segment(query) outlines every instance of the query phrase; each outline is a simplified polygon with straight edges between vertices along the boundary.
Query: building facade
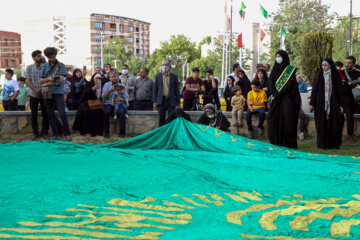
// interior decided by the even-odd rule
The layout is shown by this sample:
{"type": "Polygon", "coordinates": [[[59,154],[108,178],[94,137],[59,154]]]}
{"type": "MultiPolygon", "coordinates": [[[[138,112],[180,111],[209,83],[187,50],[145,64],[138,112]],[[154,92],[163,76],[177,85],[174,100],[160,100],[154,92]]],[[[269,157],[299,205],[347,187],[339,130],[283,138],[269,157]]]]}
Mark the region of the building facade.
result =
{"type": "MultiPolygon", "coordinates": [[[[35,50],[39,50],[43,51],[47,46],[56,47],[58,51],[57,59],[65,64],[68,69],[87,67],[88,73],[92,73],[95,67],[101,65],[101,57],[100,53],[101,43],[106,44],[106,42],[115,37],[122,38],[128,43],[128,50],[134,53],[136,59],[145,59],[150,53],[150,24],[142,21],[124,17],[110,15],[96,14],[90,14],[87,16],[72,16],[42,17],[36,20],[35,18],[24,20],[23,24],[22,37],[23,61],[25,66],[33,63],[31,53],[35,50]]],[[[107,62],[108,53],[103,53],[104,62],[107,62]]]]}
{"type": "Polygon", "coordinates": [[[4,31],[0,31],[0,68],[18,68],[21,64],[22,60],[21,43],[21,35],[17,33],[4,31]]]}
{"type": "MultiPolygon", "coordinates": [[[[135,59],[144,59],[150,55],[150,23],[134,19],[118,16],[101,14],[93,13],[91,16],[91,20],[90,24],[91,28],[91,53],[96,65],[101,65],[101,57],[100,53],[101,43],[105,44],[104,43],[116,37],[117,38],[124,39],[128,46],[128,50],[134,53],[135,59]]],[[[109,53],[103,53],[104,62],[107,58],[109,53]]]]}

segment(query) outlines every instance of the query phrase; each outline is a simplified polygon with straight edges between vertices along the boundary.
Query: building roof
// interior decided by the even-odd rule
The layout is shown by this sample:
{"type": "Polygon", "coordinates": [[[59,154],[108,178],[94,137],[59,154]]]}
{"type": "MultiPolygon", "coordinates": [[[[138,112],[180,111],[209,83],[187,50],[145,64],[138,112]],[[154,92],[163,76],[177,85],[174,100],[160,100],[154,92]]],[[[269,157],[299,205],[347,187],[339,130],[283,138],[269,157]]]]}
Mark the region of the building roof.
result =
{"type": "Polygon", "coordinates": [[[103,14],[95,13],[91,13],[91,16],[108,17],[114,17],[121,18],[125,19],[132,20],[148,24],[152,24],[151,23],[136,19],[127,17],[120,16],[114,15],[103,14]]]}
{"type": "Polygon", "coordinates": [[[6,31],[1,31],[0,29],[0,35],[4,35],[8,36],[19,37],[21,36],[19,33],[6,31]]]}

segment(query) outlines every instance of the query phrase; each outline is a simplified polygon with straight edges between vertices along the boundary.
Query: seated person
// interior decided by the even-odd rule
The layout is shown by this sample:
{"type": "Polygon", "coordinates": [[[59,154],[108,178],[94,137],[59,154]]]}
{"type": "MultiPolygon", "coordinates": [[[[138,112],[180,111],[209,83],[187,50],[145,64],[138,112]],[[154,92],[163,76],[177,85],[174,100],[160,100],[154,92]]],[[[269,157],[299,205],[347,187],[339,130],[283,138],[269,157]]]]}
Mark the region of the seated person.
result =
{"type": "Polygon", "coordinates": [[[254,129],[252,125],[252,115],[255,113],[259,113],[259,123],[257,128],[258,134],[259,136],[263,135],[263,125],[265,118],[265,105],[267,102],[267,96],[265,91],[260,89],[260,82],[257,80],[252,80],[251,85],[252,91],[249,92],[247,97],[248,109],[246,116],[246,119],[248,127],[248,137],[252,139],[253,137],[254,139],[254,129]]]}
{"type": "Polygon", "coordinates": [[[225,131],[230,132],[229,127],[230,127],[230,123],[221,111],[216,111],[216,107],[212,104],[210,103],[205,105],[204,109],[204,113],[203,113],[198,121],[198,123],[206,125],[225,131]]]}

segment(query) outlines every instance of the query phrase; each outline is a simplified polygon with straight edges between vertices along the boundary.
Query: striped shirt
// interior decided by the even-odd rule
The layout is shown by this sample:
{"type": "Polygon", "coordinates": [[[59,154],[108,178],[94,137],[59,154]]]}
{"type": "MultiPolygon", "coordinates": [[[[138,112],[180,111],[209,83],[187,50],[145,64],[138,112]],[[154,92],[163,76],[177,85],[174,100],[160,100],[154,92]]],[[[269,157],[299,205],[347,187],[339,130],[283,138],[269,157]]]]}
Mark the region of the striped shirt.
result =
{"type": "MultiPolygon", "coordinates": [[[[40,89],[41,87],[40,80],[39,82],[40,71],[40,67],[38,68],[37,69],[36,64],[32,64],[32,65],[27,66],[25,74],[25,78],[28,79],[29,79],[36,89],[40,89]]],[[[29,89],[29,95],[32,97],[38,98],[38,97],[30,87],[29,89]]]]}
{"type": "MultiPolygon", "coordinates": [[[[62,76],[66,77],[67,76],[67,72],[64,64],[60,62],[57,64],[59,64],[59,68],[55,76],[53,75],[55,72],[56,68],[55,66],[51,72],[49,72],[51,68],[50,64],[48,62],[42,65],[41,64],[40,74],[40,78],[47,78],[51,76],[53,77],[58,77],[62,76]]],[[[63,87],[63,86],[65,79],[64,80],[59,86],[52,86],[51,89],[52,94],[64,94],[63,87]]]]}

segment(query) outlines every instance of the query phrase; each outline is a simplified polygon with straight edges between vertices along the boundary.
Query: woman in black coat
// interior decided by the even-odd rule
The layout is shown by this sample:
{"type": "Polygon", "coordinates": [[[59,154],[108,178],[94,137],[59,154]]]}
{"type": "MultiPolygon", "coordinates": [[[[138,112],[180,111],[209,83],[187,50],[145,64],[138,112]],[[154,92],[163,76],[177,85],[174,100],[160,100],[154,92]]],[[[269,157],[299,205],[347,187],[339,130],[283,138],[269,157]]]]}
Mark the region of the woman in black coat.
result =
{"type": "Polygon", "coordinates": [[[314,80],[313,85],[310,103],[310,110],[314,110],[315,122],[317,134],[317,147],[323,149],[331,149],[333,148],[338,149],[342,142],[342,125],[341,125],[343,113],[343,101],[344,96],[341,79],[332,60],[330,59],[324,59],[321,68],[318,72],[314,80]]]}
{"type": "Polygon", "coordinates": [[[226,86],[224,90],[224,98],[226,102],[226,111],[232,111],[231,100],[233,94],[231,90],[231,89],[234,85],[234,81],[235,81],[234,77],[230,75],[230,76],[227,77],[226,82],[226,86]]]}
{"type": "Polygon", "coordinates": [[[79,108],[76,114],[76,117],[72,129],[79,131],[81,135],[89,134],[93,137],[99,135],[103,136],[103,109],[97,109],[91,110],[88,105],[88,100],[92,100],[101,99],[101,75],[97,74],[92,81],[85,83],[84,89],[82,95],[80,99],[79,108]]]}

